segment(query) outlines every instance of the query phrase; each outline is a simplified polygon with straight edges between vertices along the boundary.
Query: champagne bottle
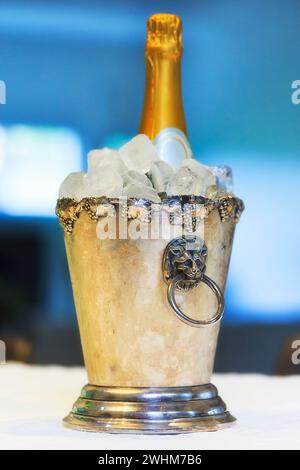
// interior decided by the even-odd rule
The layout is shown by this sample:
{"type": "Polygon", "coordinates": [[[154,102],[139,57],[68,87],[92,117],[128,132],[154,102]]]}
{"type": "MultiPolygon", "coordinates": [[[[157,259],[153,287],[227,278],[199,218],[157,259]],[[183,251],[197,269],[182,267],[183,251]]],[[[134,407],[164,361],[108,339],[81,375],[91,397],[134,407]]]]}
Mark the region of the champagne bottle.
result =
{"type": "Polygon", "coordinates": [[[185,158],[190,158],[192,154],[187,135],[181,90],[181,67],[182,45],[182,27],[181,20],[178,16],[170,14],[154,14],[147,21],[147,34],[145,51],[146,73],[146,80],[143,109],[140,127],[140,133],[146,134],[155,144],[160,158],[175,168],[179,166],[185,158]]]}

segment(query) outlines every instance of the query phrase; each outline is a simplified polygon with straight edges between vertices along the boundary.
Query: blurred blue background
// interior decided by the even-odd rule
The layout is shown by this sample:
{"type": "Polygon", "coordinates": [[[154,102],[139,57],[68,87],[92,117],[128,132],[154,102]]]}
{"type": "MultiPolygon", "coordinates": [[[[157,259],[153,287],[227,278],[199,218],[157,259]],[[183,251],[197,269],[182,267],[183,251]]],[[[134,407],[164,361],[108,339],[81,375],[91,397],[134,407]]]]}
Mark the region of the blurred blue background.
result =
{"type": "Polygon", "coordinates": [[[300,78],[299,48],[300,44],[300,5],[298,0],[223,0],[183,1],[99,0],[47,1],[2,0],[0,4],[0,79],[6,82],[6,105],[0,105],[0,335],[8,339],[12,358],[41,362],[77,363],[81,361],[73,303],[64,250],[62,233],[54,216],[55,201],[59,184],[67,173],[85,167],[87,149],[106,145],[116,146],[137,133],[143,100],[145,22],[150,14],[164,11],[179,14],[183,20],[184,53],[182,66],[183,94],[190,140],[197,158],[207,164],[227,163],[233,168],[236,194],[245,200],[246,210],[237,228],[227,291],[227,305],[216,363],[217,370],[230,370],[286,373],[285,358],[293,334],[300,337],[300,267],[298,202],[300,195],[300,107],[291,103],[292,82],[300,78]]]}

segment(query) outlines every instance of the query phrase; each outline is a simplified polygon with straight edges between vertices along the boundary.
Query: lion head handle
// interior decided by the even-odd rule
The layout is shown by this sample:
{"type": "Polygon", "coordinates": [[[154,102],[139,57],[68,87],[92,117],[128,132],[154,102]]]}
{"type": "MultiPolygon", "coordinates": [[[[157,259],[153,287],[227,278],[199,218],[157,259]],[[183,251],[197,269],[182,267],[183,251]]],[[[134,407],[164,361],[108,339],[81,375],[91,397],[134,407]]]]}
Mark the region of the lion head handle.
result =
{"type": "Polygon", "coordinates": [[[167,276],[170,280],[182,272],[185,276],[185,278],[181,283],[179,287],[184,290],[188,290],[193,287],[199,284],[206,267],[207,248],[202,240],[197,237],[192,237],[190,238],[177,238],[171,241],[167,248],[167,256],[165,256],[165,266],[168,272],[167,276]]]}

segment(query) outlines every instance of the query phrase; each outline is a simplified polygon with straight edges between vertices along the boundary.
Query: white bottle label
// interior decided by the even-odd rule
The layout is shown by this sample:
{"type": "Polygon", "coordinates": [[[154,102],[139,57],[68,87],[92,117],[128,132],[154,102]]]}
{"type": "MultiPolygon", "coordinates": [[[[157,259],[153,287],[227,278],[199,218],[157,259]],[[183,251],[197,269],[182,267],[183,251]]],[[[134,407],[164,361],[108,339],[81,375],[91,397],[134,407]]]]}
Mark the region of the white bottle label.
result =
{"type": "Polygon", "coordinates": [[[166,128],[159,132],[159,134],[155,137],[154,141],[159,157],[174,168],[178,168],[186,158],[192,158],[192,153],[191,148],[187,139],[184,133],[180,129],[174,128],[166,128]]]}

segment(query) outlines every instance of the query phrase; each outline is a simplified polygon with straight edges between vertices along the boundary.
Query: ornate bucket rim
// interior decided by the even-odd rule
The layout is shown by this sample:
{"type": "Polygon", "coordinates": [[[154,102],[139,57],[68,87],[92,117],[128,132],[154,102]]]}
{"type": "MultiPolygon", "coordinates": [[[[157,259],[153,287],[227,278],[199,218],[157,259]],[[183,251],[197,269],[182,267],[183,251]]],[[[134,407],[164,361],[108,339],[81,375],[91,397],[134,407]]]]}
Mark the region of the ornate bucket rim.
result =
{"type": "Polygon", "coordinates": [[[122,196],[120,198],[98,197],[87,197],[77,201],[71,198],[60,198],[57,200],[56,211],[61,226],[67,234],[72,234],[75,223],[83,211],[87,213],[91,220],[97,221],[102,217],[114,215],[118,208],[122,211],[122,215],[130,219],[139,219],[144,222],[149,221],[149,215],[152,210],[158,211],[165,210],[169,213],[171,218],[176,208],[186,213],[188,212],[201,219],[206,219],[213,210],[218,210],[222,222],[229,220],[237,224],[244,209],[244,204],[242,200],[230,194],[225,193],[213,199],[201,196],[169,196],[161,197],[161,202],[156,203],[147,199],[137,198],[129,198],[122,196]]]}

